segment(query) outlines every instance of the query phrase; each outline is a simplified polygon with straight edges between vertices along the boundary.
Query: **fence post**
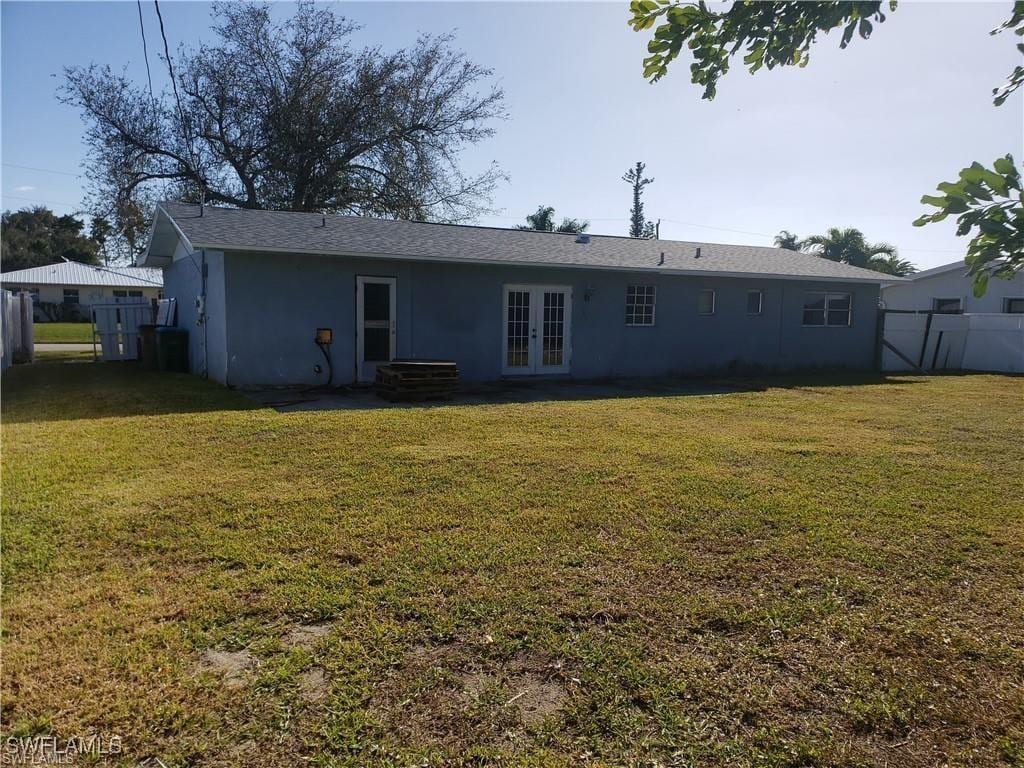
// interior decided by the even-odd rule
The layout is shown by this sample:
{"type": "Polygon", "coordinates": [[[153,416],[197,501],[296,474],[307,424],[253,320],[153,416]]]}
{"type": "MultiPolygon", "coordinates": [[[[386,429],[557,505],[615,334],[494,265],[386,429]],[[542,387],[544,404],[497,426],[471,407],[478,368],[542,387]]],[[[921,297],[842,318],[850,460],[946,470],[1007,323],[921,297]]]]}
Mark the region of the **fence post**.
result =
{"type": "Polygon", "coordinates": [[[34,362],[34,323],[33,302],[30,293],[22,291],[20,294],[19,310],[21,314],[21,343],[25,357],[25,361],[29,363],[34,362]]]}

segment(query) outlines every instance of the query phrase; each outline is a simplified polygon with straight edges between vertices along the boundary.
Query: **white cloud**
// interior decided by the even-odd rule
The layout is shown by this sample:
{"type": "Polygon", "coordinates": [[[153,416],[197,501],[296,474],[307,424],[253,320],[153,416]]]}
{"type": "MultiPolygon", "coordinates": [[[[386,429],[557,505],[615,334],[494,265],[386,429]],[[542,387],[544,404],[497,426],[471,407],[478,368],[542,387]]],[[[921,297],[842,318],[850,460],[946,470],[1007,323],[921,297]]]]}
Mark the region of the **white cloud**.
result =
{"type": "Polygon", "coordinates": [[[27,192],[34,191],[37,189],[35,186],[27,185],[19,186],[14,188],[16,192],[27,192]]]}

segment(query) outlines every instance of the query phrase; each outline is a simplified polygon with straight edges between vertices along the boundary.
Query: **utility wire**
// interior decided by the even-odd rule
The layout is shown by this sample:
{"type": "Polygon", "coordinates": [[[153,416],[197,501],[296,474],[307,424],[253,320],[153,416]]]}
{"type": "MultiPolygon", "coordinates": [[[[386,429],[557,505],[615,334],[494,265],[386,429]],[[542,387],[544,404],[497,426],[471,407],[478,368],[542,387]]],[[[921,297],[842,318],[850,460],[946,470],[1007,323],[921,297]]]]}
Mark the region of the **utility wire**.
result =
{"type": "Polygon", "coordinates": [[[82,174],[43,168],[28,166],[7,162],[3,162],[2,165],[8,167],[41,172],[70,176],[78,178],[82,178],[82,174]]]}
{"type": "Polygon", "coordinates": [[[5,193],[0,193],[0,198],[7,199],[11,199],[32,202],[43,203],[47,203],[55,205],[59,205],[71,208],[77,211],[79,207],[78,205],[55,200],[31,198],[14,195],[10,195],[5,193]]]}
{"type": "Polygon", "coordinates": [[[138,13],[146,70],[150,96],[153,100],[153,90],[150,67],[148,56],[148,49],[144,27],[141,0],[137,0],[138,13]]]}
{"type": "Polygon", "coordinates": [[[177,85],[161,12],[159,5],[159,0],[154,0],[154,4],[158,18],[160,31],[174,96],[185,139],[186,149],[189,156],[189,161],[192,165],[192,169],[195,174],[202,192],[204,185],[193,150],[191,136],[182,105],[177,85]]]}

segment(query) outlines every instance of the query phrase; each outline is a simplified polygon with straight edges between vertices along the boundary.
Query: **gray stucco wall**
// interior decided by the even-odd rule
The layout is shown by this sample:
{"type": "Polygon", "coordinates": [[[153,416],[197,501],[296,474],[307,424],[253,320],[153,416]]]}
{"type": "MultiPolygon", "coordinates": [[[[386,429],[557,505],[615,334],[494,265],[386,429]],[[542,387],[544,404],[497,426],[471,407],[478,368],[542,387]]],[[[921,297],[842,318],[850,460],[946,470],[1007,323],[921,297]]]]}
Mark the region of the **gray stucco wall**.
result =
{"type": "Polygon", "coordinates": [[[166,298],[175,298],[177,319],[176,326],[189,330],[189,347],[190,369],[195,374],[206,375],[225,384],[227,380],[227,359],[224,255],[217,251],[197,252],[190,257],[183,254],[169,266],[164,268],[164,294],[166,298]],[[202,271],[204,259],[207,271],[206,286],[206,316],[201,324],[195,300],[203,293],[202,271]]]}
{"type": "MultiPolygon", "coordinates": [[[[314,366],[325,361],[312,340],[317,327],[333,328],[334,384],[355,381],[355,279],[357,275],[396,277],[397,281],[397,356],[456,360],[465,381],[485,381],[500,378],[503,348],[503,285],[507,283],[555,284],[572,286],[572,377],[583,378],[701,373],[739,364],[780,370],[819,367],[872,368],[878,287],[874,285],[721,278],[642,275],[598,270],[522,268],[231,252],[222,255],[223,304],[208,297],[207,343],[212,351],[215,328],[223,328],[226,359],[223,378],[216,353],[210,355],[210,377],[236,387],[325,384],[327,373],[314,374],[314,366]],[[853,324],[848,327],[802,327],[803,296],[806,290],[850,291],[853,295],[853,324]],[[657,285],[656,325],[650,328],[625,326],[625,291],[628,284],[657,285]],[[698,292],[704,288],[716,289],[716,313],[712,316],[697,315],[698,292]],[[746,292],[757,289],[764,292],[763,315],[746,315],[746,292]]],[[[179,318],[196,293],[195,269],[184,259],[166,271],[166,295],[179,297],[179,318]]]]}
{"type": "Polygon", "coordinates": [[[890,285],[883,288],[882,297],[887,309],[912,310],[929,310],[933,308],[933,299],[961,299],[963,311],[967,313],[1001,313],[1005,311],[1004,298],[1024,298],[1024,273],[1018,273],[1012,280],[990,279],[984,297],[973,296],[972,280],[965,276],[966,266],[955,270],[914,279],[904,283],[890,285]]]}

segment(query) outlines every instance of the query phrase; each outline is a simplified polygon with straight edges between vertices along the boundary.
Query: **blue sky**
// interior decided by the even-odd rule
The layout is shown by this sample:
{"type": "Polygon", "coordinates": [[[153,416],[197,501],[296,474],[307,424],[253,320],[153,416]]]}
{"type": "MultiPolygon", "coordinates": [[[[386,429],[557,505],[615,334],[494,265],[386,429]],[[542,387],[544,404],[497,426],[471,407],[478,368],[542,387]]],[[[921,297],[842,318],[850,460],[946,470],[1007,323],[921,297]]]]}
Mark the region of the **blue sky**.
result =
{"type": "MultiPolygon", "coordinates": [[[[781,228],[806,236],[832,226],[857,226],[871,239],[896,243],[904,257],[924,268],[961,259],[966,241],[955,236],[952,222],[915,229],[910,223],[923,209],[918,199],[972,160],[990,161],[1007,152],[1024,156],[1024,104],[1020,91],[1001,108],[992,107],[990,93],[1018,62],[1011,37],[987,34],[1010,14],[1010,3],[903,3],[871,37],[839,52],[836,35],[815,47],[809,67],[749,75],[737,65],[720,84],[715,102],[702,101],[682,59],[658,85],[648,85],[639,74],[647,37],[627,28],[628,2],[593,4],[503,3],[346,3],[331,7],[363,26],[355,41],[391,49],[411,44],[419,33],[455,32],[457,44],[476,61],[490,67],[505,91],[509,119],[496,124],[496,137],[464,153],[465,171],[482,170],[495,159],[510,176],[493,197],[499,215],[481,218],[480,223],[510,227],[542,203],[555,206],[557,215],[590,218],[595,233],[626,234],[630,189],[619,178],[638,159],[655,179],[645,198],[648,217],[662,219],[661,237],[767,245],[781,228]]],[[[79,209],[82,198],[83,125],[75,111],[56,102],[55,93],[63,66],[108,62],[144,83],[145,73],[136,3],[0,3],[2,30],[2,207],[17,208],[43,202],[63,214],[79,209]]],[[[165,0],[161,6],[171,46],[209,36],[209,5],[165,0]]],[[[155,88],[168,82],[155,54],[160,43],[152,2],[142,3],[155,88]]],[[[280,2],[274,12],[286,16],[293,6],[280,2]]]]}

